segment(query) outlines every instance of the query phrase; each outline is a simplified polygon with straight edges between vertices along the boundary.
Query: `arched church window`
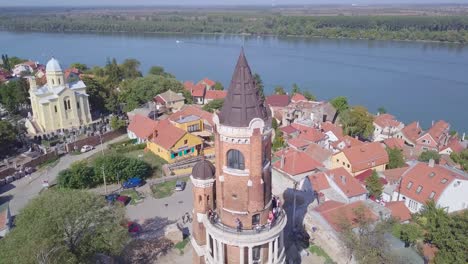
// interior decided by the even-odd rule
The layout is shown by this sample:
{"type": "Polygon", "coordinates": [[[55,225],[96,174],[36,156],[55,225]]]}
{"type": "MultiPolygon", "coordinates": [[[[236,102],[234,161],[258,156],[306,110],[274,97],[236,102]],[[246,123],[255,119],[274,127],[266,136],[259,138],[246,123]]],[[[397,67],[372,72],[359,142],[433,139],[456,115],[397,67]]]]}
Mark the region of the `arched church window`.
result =
{"type": "Polygon", "coordinates": [[[64,99],[64,106],[65,110],[68,110],[67,103],[66,99],[65,101],[64,99]]]}
{"type": "Polygon", "coordinates": [[[59,78],[58,80],[58,84],[60,85],[61,84],[61,80],[59,78]]]}
{"type": "Polygon", "coordinates": [[[199,194],[198,199],[199,204],[203,203],[202,202],[202,196],[200,195],[199,194]]]}
{"type": "Polygon", "coordinates": [[[227,152],[227,167],[229,168],[243,170],[245,169],[244,161],[244,157],[242,153],[238,150],[237,150],[232,149],[227,152]]]}
{"type": "Polygon", "coordinates": [[[55,83],[54,79],[51,79],[53,85],[55,85],[55,83]]]}
{"type": "Polygon", "coordinates": [[[69,101],[68,99],[68,109],[71,109],[70,99],[69,101]]]}

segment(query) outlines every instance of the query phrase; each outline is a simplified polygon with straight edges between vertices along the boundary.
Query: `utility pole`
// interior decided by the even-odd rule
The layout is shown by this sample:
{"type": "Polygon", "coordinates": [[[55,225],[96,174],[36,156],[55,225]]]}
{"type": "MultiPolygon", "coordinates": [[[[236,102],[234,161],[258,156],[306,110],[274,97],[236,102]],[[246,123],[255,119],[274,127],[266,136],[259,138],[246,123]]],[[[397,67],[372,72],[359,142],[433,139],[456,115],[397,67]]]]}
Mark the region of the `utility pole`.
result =
{"type": "MultiPolygon", "coordinates": [[[[104,166],[102,166],[103,179],[104,183],[105,193],[107,196],[107,191],[106,178],[105,173],[104,166]]],[[[100,133],[99,132],[100,144],[102,156],[104,156],[104,150],[103,146],[102,137],[100,133]]]]}

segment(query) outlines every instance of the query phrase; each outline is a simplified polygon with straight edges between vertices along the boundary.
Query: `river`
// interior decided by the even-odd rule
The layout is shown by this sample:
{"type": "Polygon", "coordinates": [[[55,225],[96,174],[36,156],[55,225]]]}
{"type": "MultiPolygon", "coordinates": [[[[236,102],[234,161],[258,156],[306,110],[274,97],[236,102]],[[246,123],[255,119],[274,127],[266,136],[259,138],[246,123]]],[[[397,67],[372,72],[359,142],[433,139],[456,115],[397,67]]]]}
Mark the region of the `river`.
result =
{"type": "Polygon", "coordinates": [[[327,100],[340,95],[347,96],[351,104],[365,105],[373,113],[381,106],[405,123],[420,119],[423,128],[427,129],[433,120],[443,119],[452,124],[452,128],[461,132],[468,131],[468,112],[466,108],[468,100],[468,46],[454,44],[419,42],[381,41],[276,37],[247,37],[227,35],[120,34],[56,33],[28,33],[0,32],[0,53],[35,60],[44,63],[52,56],[56,57],[64,67],[74,62],[80,62],[89,65],[104,65],[108,57],[114,57],[120,62],[127,58],[134,58],[140,61],[142,73],[146,73],[152,65],[160,65],[179,79],[196,81],[206,77],[219,81],[228,87],[241,45],[244,46],[252,71],[260,74],[265,84],[267,93],[272,91],[278,84],[289,89],[293,83],[297,83],[301,89],[308,89],[321,100],[327,100]]]}

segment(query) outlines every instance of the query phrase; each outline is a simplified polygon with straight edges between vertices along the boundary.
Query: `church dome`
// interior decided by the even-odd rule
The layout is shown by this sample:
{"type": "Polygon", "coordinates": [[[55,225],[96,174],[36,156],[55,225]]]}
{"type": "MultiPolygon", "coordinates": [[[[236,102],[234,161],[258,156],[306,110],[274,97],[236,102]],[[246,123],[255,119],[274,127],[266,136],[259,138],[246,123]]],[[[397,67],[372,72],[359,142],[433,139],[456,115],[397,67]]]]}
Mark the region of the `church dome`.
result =
{"type": "Polygon", "coordinates": [[[213,164],[209,161],[204,159],[195,164],[195,165],[192,170],[192,174],[193,178],[201,180],[215,179],[215,170],[216,170],[213,164]]]}
{"type": "Polygon", "coordinates": [[[61,72],[62,70],[61,66],[60,65],[59,61],[54,58],[52,58],[47,62],[46,67],[46,71],[49,72],[61,72]]]}

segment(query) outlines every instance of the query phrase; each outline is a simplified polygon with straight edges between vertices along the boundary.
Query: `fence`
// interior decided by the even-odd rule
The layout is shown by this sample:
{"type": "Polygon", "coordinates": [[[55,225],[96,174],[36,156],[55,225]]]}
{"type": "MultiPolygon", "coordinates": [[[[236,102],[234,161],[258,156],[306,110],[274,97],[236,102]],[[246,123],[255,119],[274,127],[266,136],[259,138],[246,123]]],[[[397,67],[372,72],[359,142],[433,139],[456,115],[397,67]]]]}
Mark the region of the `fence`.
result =
{"type": "Polygon", "coordinates": [[[103,143],[109,141],[118,137],[126,133],[126,129],[118,129],[120,130],[115,130],[104,134],[100,136],[98,135],[90,136],[86,138],[70,143],[66,144],[66,148],[67,152],[71,152],[71,151],[75,150],[79,151],[83,146],[87,145],[96,146],[100,144],[101,142],[101,137],[103,143]]]}

